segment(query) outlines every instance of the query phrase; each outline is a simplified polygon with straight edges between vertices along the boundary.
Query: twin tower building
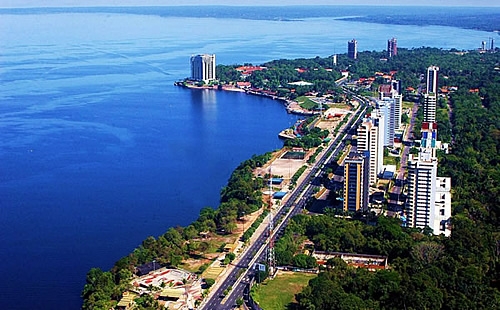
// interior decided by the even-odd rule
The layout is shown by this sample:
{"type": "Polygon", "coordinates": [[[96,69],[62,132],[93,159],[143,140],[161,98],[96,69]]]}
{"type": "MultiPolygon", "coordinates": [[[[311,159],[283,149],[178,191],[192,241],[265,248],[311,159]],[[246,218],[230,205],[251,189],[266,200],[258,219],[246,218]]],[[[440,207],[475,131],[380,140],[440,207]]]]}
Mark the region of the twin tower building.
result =
{"type": "MultiPolygon", "coordinates": [[[[439,68],[432,65],[427,71],[427,87],[423,96],[422,107],[424,114],[421,132],[420,146],[416,155],[409,154],[407,166],[407,198],[401,218],[404,226],[420,228],[430,227],[434,234],[450,235],[451,199],[451,178],[437,177],[437,167],[438,163],[436,151],[443,146],[437,139],[436,107],[437,103],[437,79],[439,68]]],[[[370,187],[375,186],[379,177],[384,171],[383,163],[384,147],[394,147],[395,133],[401,126],[402,101],[401,84],[397,81],[392,81],[390,85],[383,85],[379,90],[379,99],[376,107],[363,121],[357,129],[357,152],[352,154],[345,160],[344,173],[344,210],[354,212],[368,210],[370,187]]]]}
{"type": "Polygon", "coordinates": [[[197,81],[203,82],[207,84],[216,79],[216,65],[215,54],[202,54],[200,55],[195,55],[190,58],[191,72],[191,79],[197,81]]]}

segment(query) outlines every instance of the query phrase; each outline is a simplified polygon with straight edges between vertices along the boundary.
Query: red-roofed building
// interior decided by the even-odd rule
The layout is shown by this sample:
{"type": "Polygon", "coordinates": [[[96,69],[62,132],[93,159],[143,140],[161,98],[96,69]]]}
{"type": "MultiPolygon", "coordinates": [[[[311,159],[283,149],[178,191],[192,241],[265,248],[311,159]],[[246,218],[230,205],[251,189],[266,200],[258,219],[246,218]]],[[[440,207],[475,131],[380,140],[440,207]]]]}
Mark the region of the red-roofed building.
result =
{"type": "Polygon", "coordinates": [[[236,82],[236,86],[239,88],[251,88],[251,83],[249,82],[236,82]]]}
{"type": "Polygon", "coordinates": [[[241,72],[241,75],[245,77],[248,76],[250,76],[253,72],[257,71],[261,71],[266,69],[266,67],[258,66],[242,66],[238,67],[234,70],[241,72]]]}

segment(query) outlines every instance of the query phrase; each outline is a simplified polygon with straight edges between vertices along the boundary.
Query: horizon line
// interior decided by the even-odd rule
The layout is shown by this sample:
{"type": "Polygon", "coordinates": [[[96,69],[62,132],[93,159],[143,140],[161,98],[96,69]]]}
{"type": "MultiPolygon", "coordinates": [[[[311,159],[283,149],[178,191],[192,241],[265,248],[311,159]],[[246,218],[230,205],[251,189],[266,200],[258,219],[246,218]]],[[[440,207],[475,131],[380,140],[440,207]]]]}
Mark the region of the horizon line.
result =
{"type": "Polygon", "coordinates": [[[133,5],[135,4],[121,5],[98,4],[88,5],[48,5],[42,6],[32,5],[20,6],[0,6],[0,9],[17,9],[40,8],[96,8],[103,7],[101,8],[124,7],[417,7],[448,8],[500,8],[500,4],[496,5],[478,5],[474,4],[468,5],[459,5],[427,4],[423,5],[407,4],[386,4],[382,5],[374,4],[292,4],[288,5],[272,4],[268,5],[264,4],[255,5],[241,4],[185,4],[153,5],[141,4],[133,5]]]}

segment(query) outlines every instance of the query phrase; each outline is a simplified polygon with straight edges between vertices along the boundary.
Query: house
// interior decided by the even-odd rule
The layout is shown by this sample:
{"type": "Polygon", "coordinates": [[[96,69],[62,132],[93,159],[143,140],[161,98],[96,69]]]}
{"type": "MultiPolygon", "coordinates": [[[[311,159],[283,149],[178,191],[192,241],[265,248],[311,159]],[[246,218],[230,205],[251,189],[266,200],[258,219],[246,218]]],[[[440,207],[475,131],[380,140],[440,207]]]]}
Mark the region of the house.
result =
{"type": "Polygon", "coordinates": [[[139,297],[139,295],[135,293],[128,291],[127,291],[123,293],[122,297],[116,306],[115,309],[124,310],[132,309],[134,306],[134,300],[139,297]]]}

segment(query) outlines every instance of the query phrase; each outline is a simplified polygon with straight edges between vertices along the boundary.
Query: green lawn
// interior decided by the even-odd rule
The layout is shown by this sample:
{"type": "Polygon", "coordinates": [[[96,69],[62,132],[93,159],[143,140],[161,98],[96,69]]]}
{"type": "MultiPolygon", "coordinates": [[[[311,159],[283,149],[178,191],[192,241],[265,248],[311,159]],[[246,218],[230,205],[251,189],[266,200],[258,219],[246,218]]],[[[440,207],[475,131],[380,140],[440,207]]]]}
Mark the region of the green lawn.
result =
{"type": "Polygon", "coordinates": [[[317,106],[317,104],[306,96],[299,96],[301,97],[297,97],[296,100],[302,108],[310,110],[317,106]]]}
{"type": "Polygon", "coordinates": [[[255,301],[259,303],[260,307],[266,310],[282,310],[287,309],[287,305],[295,301],[294,295],[302,291],[303,287],[307,286],[309,280],[317,276],[316,274],[294,273],[289,272],[278,274],[273,280],[267,280],[263,283],[254,287],[253,296],[255,301]]]}
{"type": "Polygon", "coordinates": [[[403,101],[403,103],[402,104],[404,109],[409,108],[413,108],[413,107],[415,103],[413,102],[403,101]]]}
{"type": "Polygon", "coordinates": [[[399,169],[400,165],[399,158],[400,160],[400,157],[390,156],[384,156],[383,160],[383,164],[386,165],[396,165],[396,168],[399,169]],[[396,159],[397,157],[398,159],[396,159]]]}

